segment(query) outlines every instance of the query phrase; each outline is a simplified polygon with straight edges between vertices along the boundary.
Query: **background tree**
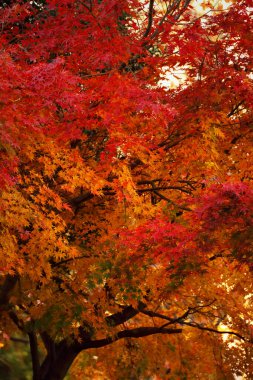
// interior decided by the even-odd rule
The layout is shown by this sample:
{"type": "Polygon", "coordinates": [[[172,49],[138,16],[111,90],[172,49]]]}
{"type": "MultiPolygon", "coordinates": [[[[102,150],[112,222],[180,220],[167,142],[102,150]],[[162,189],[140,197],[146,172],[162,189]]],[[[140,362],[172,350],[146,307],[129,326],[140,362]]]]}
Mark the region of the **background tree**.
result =
{"type": "MultiPolygon", "coordinates": [[[[252,167],[252,9],[250,0],[215,5],[204,1],[201,10],[196,11],[197,4],[188,0],[158,1],[111,1],[49,0],[40,2],[6,1],[1,7],[0,95],[1,183],[0,287],[1,331],[3,344],[19,330],[29,338],[34,380],[63,379],[75,359],[86,363],[85,373],[112,378],[138,378],[156,373],[162,378],[210,378],[232,378],[233,373],[242,373],[249,377],[252,372],[252,301],[252,167]],[[171,77],[182,71],[178,85],[172,85],[171,77]],[[113,365],[108,368],[107,357],[113,365]]],[[[79,371],[77,362],[72,371],[72,378],[79,371]]]]}

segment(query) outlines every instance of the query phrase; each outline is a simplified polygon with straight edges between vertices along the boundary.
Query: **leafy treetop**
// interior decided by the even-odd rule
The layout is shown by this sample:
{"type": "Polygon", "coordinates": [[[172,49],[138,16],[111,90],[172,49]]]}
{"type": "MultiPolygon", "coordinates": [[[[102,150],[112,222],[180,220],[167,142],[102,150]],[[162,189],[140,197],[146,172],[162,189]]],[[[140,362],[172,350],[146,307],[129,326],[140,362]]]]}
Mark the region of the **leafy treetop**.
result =
{"type": "Polygon", "coordinates": [[[5,1],[0,9],[1,30],[0,71],[1,90],[0,97],[0,185],[1,189],[0,282],[1,331],[3,344],[18,331],[28,334],[35,380],[62,379],[79,353],[92,348],[99,349],[94,357],[89,352],[79,356],[71,371],[73,378],[80,378],[80,366],[86,362],[81,376],[111,378],[138,378],[156,373],[162,378],[191,378],[212,376],[217,379],[232,378],[234,373],[252,374],[250,354],[252,340],[252,281],[252,212],[253,208],[252,175],[252,7],[251,0],[242,0],[217,6],[204,0],[200,14],[195,8],[196,4],[188,0],[157,1],[135,0],[66,0],[48,1],[5,1]],[[182,72],[177,85],[173,85],[171,78],[182,72]],[[137,342],[133,338],[148,337],[137,342]]]}

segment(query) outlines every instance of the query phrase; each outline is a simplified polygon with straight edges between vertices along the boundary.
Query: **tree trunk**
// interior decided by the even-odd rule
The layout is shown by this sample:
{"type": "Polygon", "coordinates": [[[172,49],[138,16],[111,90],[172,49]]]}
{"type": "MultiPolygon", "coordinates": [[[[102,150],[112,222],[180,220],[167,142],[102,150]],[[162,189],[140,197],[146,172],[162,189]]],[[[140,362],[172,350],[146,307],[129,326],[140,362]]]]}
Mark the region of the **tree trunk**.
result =
{"type": "Polygon", "coordinates": [[[79,351],[74,348],[70,346],[66,346],[61,347],[59,351],[56,354],[55,359],[52,354],[48,354],[45,359],[41,366],[39,380],[63,380],[77,355],[78,355],[79,351]]]}

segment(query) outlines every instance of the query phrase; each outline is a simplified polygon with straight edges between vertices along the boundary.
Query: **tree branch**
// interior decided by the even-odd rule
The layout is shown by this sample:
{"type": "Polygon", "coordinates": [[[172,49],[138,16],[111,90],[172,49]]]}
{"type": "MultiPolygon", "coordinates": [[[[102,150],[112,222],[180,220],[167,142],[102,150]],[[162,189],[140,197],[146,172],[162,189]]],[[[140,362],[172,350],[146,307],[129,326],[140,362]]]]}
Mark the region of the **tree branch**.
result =
{"type": "Polygon", "coordinates": [[[209,327],[203,326],[197,323],[185,322],[185,320],[182,324],[190,326],[196,328],[200,330],[208,331],[220,334],[226,334],[233,335],[246,342],[248,342],[253,343],[253,341],[244,337],[240,334],[232,331],[220,331],[209,327]]]}
{"type": "Polygon", "coordinates": [[[150,0],[149,4],[148,21],[148,25],[144,34],[143,33],[143,38],[146,38],[149,34],[152,26],[153,20],[153,12],[154,0],[150,0]]]}
{"type": "Polygon", "coordinates": [[[19,343],[27,344],[30,342],[27,340],[22,338],[14,337],[10,337],[10,340],[14,342],[19,343]]]}
{"type": "MultiPolygon", "coordinates": [[[[141,313],[151,317],[154,318],[158,318],[166,320],[168,320],[170,325],[171,324],[180,323],[191,313],[191,309],[189,308],[184,314],[179,317],[173,318],[169,317],[159,313],[148,310],[141,310],[141,313]]],[[[169,323],[165,323],[167,324],[162,326],[163,327],[165,327],[169,323]]]]}
{"type": "Polygon", "coordinates": [[[123,330],[119,332],[113,336],[109,337],[103,339],[93,340],[79,344],[79,351],[80,351],[91,348],[97,348],[106,346],[121,339],[126,338],[139,338],[152,335],[159,334],[175,334],[182,333],[182,329],[173,329],[158,327],[141,327],[127,330],[123,330]]]}
{"type": "Polygon", "coordinates": [[[191,314],[197,313],[200,308],[208,307],[209,306],[215,302],[215,300],[210,303],[206,305],[202,305],[198,307],[194,308],[190,308],[181,316],[176,318],[172,318],[159,313],[147,310],[142,310],[141,313],[149,316],[166,320],[169,322],[161,326],[161,328],[165,328],[169,325],[178,323],[182,325],[186,325],[200,330],[213,332],[219,334],[226,334],[233,335],[244,341],[246,341],[252,343],[252,341],[251,340],[244,337],[240,334],[232,331],[223,331],[217,330],[213,328],[201,325],[201,324],[194,322],[188,322],[184,320],[191,314]]]}
{"type": "Polygon", "coordinates": [[[153,191],[166,190],[180,190],[178,191],[184,192],[188,194],[192,194],[191,193],[189,190],[182,188],[184,187],[176,186],[163,186],[165,187],[160,186],[162,187],[157,187],[142,189],[138,189],[137,192],[140,193],[153,191]]]}
{"type": "Polygon", "coordinates": [[[245,101],[244,99],[241,101],[236,105],[232,108],[232,109],[227,115],[228,118],[234,115],[235,113],[244,102],[245,101]]]}
{"type": "Polygon", "coordinates": [[[156,195],[162,199],[167,201],[168,202],[172,204],[180,209],[184,210],[185,211],[192,211],[191,209],[187,207],[181,206],[177,204],[170,199],[165,196],[156,190],[153,190],[153,191],[156,195]]]}
{"type": "Polygon", "coordinates": [[[122,312],[118,312],[114,314],[107,317],[106,316],[106,321],[109,326],[117,326],[121,324],[122,324],[135,316],[147,306],[144,303],[140,302],[139,305],[138,309],[136,309],[131,306],[125,307],[123,311],[122,312]]]}
{"type": "Polygon", "coordinates": [[[84,193],[77,197],[73,198],[67,202],[73,207],[77,207],[82,203],[93,198],[94,196],[93,194],[89,193],[84,193]]]}
{"type": "Polygon", "coordinates": [[[57,262],[54,262],[51,264],[52,268],[56,268],[57,267],[68,263],[69,262],[82,259],[88,258],[92,257],[89,255],[81,255],[83,256],[79,256],[72,258],[65,259],[57,262]]]}
{"type": "Polygon", "coordinates": [[[13,310],[10,310],[8,313],[9,316],[14,323],[18,328],[20,330],[23,332],[24,330],[24,325],[23,321],[18,318],[16,314],[13,310]]]}

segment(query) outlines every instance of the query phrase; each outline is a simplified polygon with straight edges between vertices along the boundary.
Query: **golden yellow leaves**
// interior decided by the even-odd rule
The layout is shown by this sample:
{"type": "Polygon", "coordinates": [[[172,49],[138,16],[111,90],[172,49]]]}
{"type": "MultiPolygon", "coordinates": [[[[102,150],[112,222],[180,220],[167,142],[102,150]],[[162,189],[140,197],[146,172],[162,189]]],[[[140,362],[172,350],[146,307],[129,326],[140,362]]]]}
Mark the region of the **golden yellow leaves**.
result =
{"type": "Polygon", "coordinates": [[[42,182],[42,177],[31,171],[31,178],[26,180],[25,187],[20,191],[16,188],[9,189],[9,192],[3,192],[0,202],[1,213],[0,218],[1,231],[0,238],[0,248],[1,252],[0,267],[4,269],[4,273],[14,273],[14,270],[20,273],[24,273],[34,281],[47,281],[51,276],[51,266],[49,262],[50,259],[56,262],[60,259],[74,257],[78,255],[77,248],[71,246],[65,234],[66,225],[59,213],[66,208],[60,196],[42,182]],[[32,185],[28,184],[31,180],[32,185]]]}
{"type": "Polygon", "coordinates": [[[130,202],[134,200],[135,199],[137,195],[136,193],[135,186],[129,167],[119,160],[114,166],[113,170],[113,174],[117,177],[113,182],[113,187],[118,197],[119,201],[125,200],[130,202]]]}
{"type": "Polygon", "coordinates": [[[73,149],[60,146],[60,147],[55,144],[51,143],[51,151],[45,146],[45,151],[38,161],[43,164],[43,174],[51,179],[55,182],[60,180],[60,189],[61,189],[70,193],[74,193],[79,188],[83,188],[88,190],[95,195],[101,195],[103,186],[105,182],[101,176],[98,176],[92,168],[89,162],[84,160],[77,149],[73,149]]]}
{"type": "Polygon", "coordinates": [[[116,178],[113,181],[112,186],[118,198],[119,203],[118,207],[121,208],[120,212],[122,213],[122,207],[124,208],[125,220],[125,224],[129,226],[136,226],[137,220],[138,219],[140,220],[147,217],[152,217],[156,211],[156,207],[147,202],[145,196],[139,193],[129,166],[125,162],[119,161],[114,164],[113,172],[116,178]]]}
{"type": "Polygon", "coordinates": [[[1,228],[0,241],[0,257],[1,267],[4,268],[4,273],[11,273],[15,270],[22,273],[24,262],[18,246],[18,236],[23,233],[24,229],[29,226],[29,221],[32,216],[32,213],[26,200],[14,187],[8,192],[3,192],[0,202],[0,207],[1,211],[0,216],[0,224],[1,228]]]}
{"type": "Polygon", "coordinates": [[[9,232],[5,227],[1,232],[0,237],[0,253],[1,251],[0,260],[0,273],[1,275],[5,275],[7,273],[14,273],[14,268],[16,267],[18,271],[20,271],[22,267],[21,262],[22,264],[22,259],[19,259],[17,254],[18,250],[17,240],[15,236],[9,232]]]}
{"type": "Polygon", "coordinates": [[[1,195],[0,206],[1,210],[0,217],[0,223],[11,228],[15,228],[19,226],[26,226],[29,224],[29,220],[32,214],[31,210],[29,208],[29,203],[19,191],[15,188],[11,188],[8,193],[4,191],[1,195]]]}

